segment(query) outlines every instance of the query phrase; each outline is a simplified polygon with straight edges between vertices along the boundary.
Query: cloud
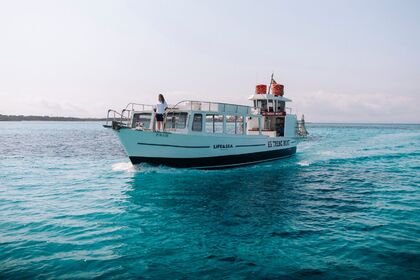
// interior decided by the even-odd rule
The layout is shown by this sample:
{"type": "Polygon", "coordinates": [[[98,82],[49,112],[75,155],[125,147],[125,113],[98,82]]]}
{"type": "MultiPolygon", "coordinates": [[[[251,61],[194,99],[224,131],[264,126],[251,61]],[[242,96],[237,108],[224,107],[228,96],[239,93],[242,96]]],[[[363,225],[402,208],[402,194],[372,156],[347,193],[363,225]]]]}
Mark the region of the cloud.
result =
{"type": "Polygon", "coordinates": [[[408,96],[400,96],[396,94],[370,93],[337,93],[320,90],[315,92],[299,93],[294,94],[294,103],[298,110],[298,114],[305,114],[308,121],[319,122],[379,122],[396,123],[400,122],[415,123],[420,123],[420,118],[416,113],[419,102],[418,97],[408,96]]]}

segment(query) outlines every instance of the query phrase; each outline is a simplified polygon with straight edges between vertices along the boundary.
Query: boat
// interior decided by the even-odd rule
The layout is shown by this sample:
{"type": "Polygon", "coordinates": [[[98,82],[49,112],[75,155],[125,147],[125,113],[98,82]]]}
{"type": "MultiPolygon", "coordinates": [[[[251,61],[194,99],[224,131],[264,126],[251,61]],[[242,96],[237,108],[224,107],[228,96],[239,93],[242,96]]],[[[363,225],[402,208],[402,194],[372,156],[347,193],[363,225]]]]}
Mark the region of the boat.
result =
{"type": "Polygon", "coordinates": [[[252,106],[203,101],[184,100],[168,108],[165,112],[163,130],[156,131],[155,106],[130,102],[122,111],[108,110],[107,118],[104,127],[110,128],[115,132],[123,146],[130,160],[134,164],[147,163],[153,165],[162,165],[181,168],[216,169],[240,166],[275,160],[291,156],[296,153],[297,145],[302,136],[302,131],[307,132],[303,122],[298,122],[296,115],[292,113],[292,109],[285,105],[292,101],[284,96],[284,86],[275,82],[272,78],[267,92],[267,85],[257,85],[255,92],[248,99],[252,102],[252,106]]]}

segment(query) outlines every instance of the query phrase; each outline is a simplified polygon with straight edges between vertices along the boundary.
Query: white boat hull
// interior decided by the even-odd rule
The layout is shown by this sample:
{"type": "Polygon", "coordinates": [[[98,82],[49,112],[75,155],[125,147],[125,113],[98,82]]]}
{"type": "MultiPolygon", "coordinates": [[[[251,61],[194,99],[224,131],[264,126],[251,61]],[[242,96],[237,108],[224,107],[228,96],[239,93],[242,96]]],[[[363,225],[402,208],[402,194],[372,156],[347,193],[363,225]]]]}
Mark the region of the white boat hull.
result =
{"type": "Polygon", "coordinates": [[[146,163],[157,165],[162,165],[186,168],[188,167],[206,169],[223,168],[244,165],[273,160],[293,155],[296,151],[297,139],[289,137],[270,137],[262,135],[242,135],[190,133],[186,134],[163,132],[141,131],[128,128],[122,128],[115,131],[124,147],[130,159],[133,164],[146,163]]]}

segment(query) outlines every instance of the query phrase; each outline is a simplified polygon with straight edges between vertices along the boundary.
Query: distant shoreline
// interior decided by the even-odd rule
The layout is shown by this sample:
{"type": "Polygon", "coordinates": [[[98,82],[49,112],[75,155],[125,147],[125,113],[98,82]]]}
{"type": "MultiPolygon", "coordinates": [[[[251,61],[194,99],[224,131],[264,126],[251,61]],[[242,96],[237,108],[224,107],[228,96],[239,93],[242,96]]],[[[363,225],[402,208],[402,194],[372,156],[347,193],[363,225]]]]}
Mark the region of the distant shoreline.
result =
{"type": "MultiPolygon", "coordinates": [[[[40,116],[36,116],[28,115],[30,116],[18,115],[4,115],[0,114],[0,122],[3,121],[70,121],[68,122],[75,121],[106,121],[106,118],[89,118],[67,117],[60,117],[40,116]]],[[[306,121],[305,123],[309,125],[354,125],[420,125],[420,123],[379,123],[371,122],[373,123],[355,122],[310,122],[306,121]]]]}
{"type": "Polygon", "coordinates": [[[60,117],[40,116],[35,116],[29,115],[31,116],[17,115],[1,115],[0,113],[0,121],[106,121],[106,118],[87,118],[67,117],[60,117]]]}

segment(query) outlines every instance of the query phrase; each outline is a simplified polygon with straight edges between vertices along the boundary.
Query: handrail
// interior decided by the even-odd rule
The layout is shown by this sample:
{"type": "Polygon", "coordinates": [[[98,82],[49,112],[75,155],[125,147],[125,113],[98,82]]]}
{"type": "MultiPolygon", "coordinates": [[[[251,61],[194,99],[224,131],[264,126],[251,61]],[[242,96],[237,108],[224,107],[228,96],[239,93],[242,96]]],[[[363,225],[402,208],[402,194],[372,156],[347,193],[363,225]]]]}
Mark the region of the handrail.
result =
{"type": "Polygon", "coordinates": [[[243,108],[248,110],[246,111],[250,111],[253,107],[251,106],[234,104],[230,103],[214,102],[203,101],[191,100],[182,100],[174,105],[171,109],[178,109],[179,106],[184,103],[190,103],[186,105],[189,106],[191,111],[192,111],[194,106],[196,106],[200,109],[193,109],[199,111],[217,111],[223,113],[227,112],[226,111],[226,106],[231,106],[235,108],[235,112],[237,113],[239,108],[243,108]],[[219,105],[223,105],[223,110],[219,110],[219,105]],[[208,104],[208,109],[209,110],[204,110],[207,109],[207,108],[203,108],[203,105],[207,107],[208,104]],[[213,106],[217,106],[218,110],[215,110],[213,106]]]}
{"type": "Polygon", "coordinates": [[[152,110],[156,107],[155,106],[147,104],[137,103],[131,102],[126,105],[125,109],[122,110],[121,114],[123,117],[126,113],[126,126],[130,126],[130,124],[132,120],[132,113],[136,111],[145,111],[145,109],[149,109],[152,110]],[[140,108],[136,108],[136,106],[141,106],[141,110],[140,108]],[[130,107],[131,105],[131,109],[130,107]]]}
{"type": "Polygon", "coordinates": [[[116,121],[119,117],[119,123],[124,124],[123,119],[124,119],[124,115],[123,114],[116,111],[112,109],[109,109],[107,113],[106,124],[104,125],[108,125],[108,122],[111,121],[116,121]],[[112,112],[112,120],[110,116],[110,115],[112,112]]]}
{"type": "MultiPolygon", "coordinates": [[[[240,113],[240,108],[245,109],[242,113],[251,114],[253,107],[251,106],[234,104],[217,102],[200,101],[190,100],[182,100],[171,107],[165,112],[164,117],[164,128],[166,125],[168,116],[175,113],[175,111],[179,109],[183,109],[191,111],[217,112],[222,113],[240,113]],[[234,110],[226,110],[230,106],[234,110]],[[184,104],[185,108],[180,107],[184,104]]],[[[176,118],[173,124],[174,130],[176,130],[176,118]]]]}
{"type": "Polygon", "coordinates": [[[125,110],[128,110],[131,105],[131,111],[136,111],[138,110],[134,110],[135,105],[136,106],[140,106],[142,107],[142,111],[144,111],[146,106],[151,108],[152,109],[156,106],[152,105],[139,103],[135,103],[131,102],[126,105],[125,110]]]}
{"type": "MultiPolygon", "coordinates": [[[[224,114],[228,113],[237,114],[242,114],[251,115],[260,114],[261,112],[260,108],[253,107],[253,106],[233,104],[231,103],[214,102],[190,100],[183,100],[168,108],[168,110],[164,114],[164,128],[166,124],[168,115],[173,114],[178,110],[183,110],[207,112],[212,112],[224,114]]],[[[120,113],[112,109],[109,109],[107,115],[106,124],[107,126],[109,121],[116,121],[118,118],[118,122],[124,126],[131,127],[130,123],[132,122],[133,112],[149,110],[152,111],[156,108],[154,105],[130,102],[126,106],[120,113]]],[[[289,115],[292,113],[292,108],[286,107],[285,109],[289,115]]],[[[176,120],[175,118],[174,128],[176,131],[176,120]]]]}

